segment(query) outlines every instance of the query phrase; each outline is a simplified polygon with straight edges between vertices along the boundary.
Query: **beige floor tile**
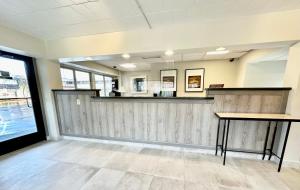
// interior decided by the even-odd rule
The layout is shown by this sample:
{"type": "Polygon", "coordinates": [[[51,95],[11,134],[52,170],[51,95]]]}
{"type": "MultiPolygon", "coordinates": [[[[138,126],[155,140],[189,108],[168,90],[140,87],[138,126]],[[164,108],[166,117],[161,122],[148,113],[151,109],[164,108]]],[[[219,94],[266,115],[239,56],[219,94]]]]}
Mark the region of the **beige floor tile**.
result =
{"type": "Polygon", "coordinates": [[[184,187],[185,190],[219,190],[218,186],[216,185],[214,185],[210,184],[210,185],[205,183],[201,183],[189,182],[185,182],[184,187]]]}
{"type": "Polygon", "coordinates": [[[154,177],[153,179],[149,190],[184,190],[184,182],[183,180],[167,179],[169,178],[154,177]]]}
{"type": "Polygon", "coordinates": [[[248,159],[243,159],[227,157],[226,167],[222,165],[222,158],[219,156],[183,151],[180,149],[168,150],[137,147],[124,145],[124,146],[109,144],[105,144],[89,142],[62,140],[63,141],[39,143],[21,150],[0,157],[0,189],[9,190],[47,190],[82,189],[86,190],[99,189],[103,190],[110,189],[128,189],[132,190],[136,189],[140,190],[157,189],[182,189],[183,185],[185,190],[208,190],[300,190],[300,169],[282,168],[281,174],[276,171],[277,165],[272,162],[248,159]]]}
{"type": "Polygon", "coordinates": [[[88,167],[84,167],[76,164],[62,163],[58,163],[54,165],[27,179],[21,180],[17,183],[11,185],[13,186],[9,189],[16,190],[20,189],[25,190],[49,190],[70,189],[74,190],[79,189],[98,171],[96,169],[88,167]]]}
{"type": "Polygon", "coordinates": [[[121,179],[125,176],[125,172],[124,171],[114,170],[104,168],[100,170],[83,186],[82,190],[114,190],[119,183],[120,183],[121,179]]]}
{"type": "Polygon", "coordinates": [[[24,160],[18,159],[14,159],[13,162],[7,162],[5,166],[4,164],[0,166],[0,189],[3,190],[9,189],[12,185],[24,180],[26,180],[30,182],[32,177],[46,170],[50,167],[56,164],[56,162],[54,161],[43,159],[38,159],[40,160],[34,159],[28,159],[24,160]]]}
{"type": "Polygon", "coordinates": [[[127,171],[130,167],[135,161],[138,157],[138,155],[139,154],[135,153],[118,152],[114,154],[109,161],[107,161],[103,167],[113,169],[125,171],[127,171]]]}
{"type": "Polygon", "coordinates": [[[159,157],[155,156],[145,155],[139,155],[129,167],[128,171],[138,173],[146,174],[151,175],[155,174],[155,170],[157,169],[158,165],[159,157]]]}
{"type": "Polygon", "coordinates": [[[165,177],[174,179],[183,180],[184,180],[184,160],[179,158],[175,158],[175,159],[163,157],[164,158],[159,159],[158,162],[157,166],[153,174],[153,175],[161,177],[165,177]]]}
{"type": "Polygon", "coordinates": [[[153,177],[148,175],[140,174],[129,172],[127,172],[123,178],[121,180],[116,189],[117,190],[148,190],[152,181],[153,177]]]}
{"type": "Polygon", "coordinates": [[[298,169],[288,168],[284,168],[279,176],[279,177],[290,189],[291,190],[299,190],[300,188],[300,170],[298,169]]]}

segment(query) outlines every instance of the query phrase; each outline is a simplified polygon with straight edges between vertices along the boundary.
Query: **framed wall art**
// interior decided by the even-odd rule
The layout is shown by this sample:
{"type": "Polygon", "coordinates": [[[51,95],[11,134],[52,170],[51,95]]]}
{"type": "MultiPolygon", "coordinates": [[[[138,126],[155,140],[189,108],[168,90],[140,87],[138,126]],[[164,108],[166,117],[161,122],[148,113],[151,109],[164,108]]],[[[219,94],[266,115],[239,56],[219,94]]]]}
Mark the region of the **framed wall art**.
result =
{"type": "Polygon", "coordinates": [[[177,91],[177,71],[176,69],[172,69],[170,70],[161,70],[160,73],[161,91],[177,91]]]}
{"type": "Polygon", "coordinates": [[[185,92],[203,92],[204,90],[204,77],[205,69],[203,68],[199,68],[197,69],[186,69],[185,72],[185,92]]]}

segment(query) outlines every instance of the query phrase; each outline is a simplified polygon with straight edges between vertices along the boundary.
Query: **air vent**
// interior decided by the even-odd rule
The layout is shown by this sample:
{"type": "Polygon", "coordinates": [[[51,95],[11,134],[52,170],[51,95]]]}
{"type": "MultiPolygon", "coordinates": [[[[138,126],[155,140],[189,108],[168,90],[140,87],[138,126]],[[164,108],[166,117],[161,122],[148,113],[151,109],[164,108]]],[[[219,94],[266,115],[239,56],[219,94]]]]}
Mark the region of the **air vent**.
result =
{"type": "Polygon", "coordinates": [[[152,56],[146,57],[142,57],[142,59],[159,59],[163,58],[159,55],[157,56],[152,56]]]}

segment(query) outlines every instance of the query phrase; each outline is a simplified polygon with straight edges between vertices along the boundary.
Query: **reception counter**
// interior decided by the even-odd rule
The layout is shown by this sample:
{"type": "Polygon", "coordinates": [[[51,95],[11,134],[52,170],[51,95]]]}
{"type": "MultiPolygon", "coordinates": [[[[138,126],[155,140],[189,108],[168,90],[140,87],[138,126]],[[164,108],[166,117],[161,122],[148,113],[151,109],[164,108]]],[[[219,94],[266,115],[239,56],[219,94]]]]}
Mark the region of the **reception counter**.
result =
{"type": "MultiPolygon", "coordinates": [[[[215,112],[284,113],[290,88],[254,88],[242,89],[234,88],[228,89],[225,88],[221,89],[207,89],[207,93],[208,97],[175,97],[170,98],[158,97],[99,97],[97,90],[53,90],[55,97],[59,126],[61,135],[92,138],[120,140],[125,141],[175,145],[180,146],[215,147],[216,141],[216,137],[218,120],[214,114],[215,112]]],[[[242,122],[236,121],[231,125],[242,125],[237,128],[233,127],[229,135],[228,147],[251,150],[261,150],[266,132],[260,125],[267,125],[267,122],[242,122]]]]}

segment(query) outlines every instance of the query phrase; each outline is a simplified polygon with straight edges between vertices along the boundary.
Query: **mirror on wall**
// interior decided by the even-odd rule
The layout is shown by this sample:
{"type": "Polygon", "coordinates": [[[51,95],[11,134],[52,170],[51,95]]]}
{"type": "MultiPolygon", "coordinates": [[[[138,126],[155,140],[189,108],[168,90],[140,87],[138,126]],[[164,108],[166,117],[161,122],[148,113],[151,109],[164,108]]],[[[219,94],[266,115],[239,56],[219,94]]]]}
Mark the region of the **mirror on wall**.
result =
{"type": "Polygon", "coordinates": [[[135,76],[137,77],[132,77],[131,80],[132,87],[131,88],[132,93],[147,93],[147,77],[145,76],[135,76]]]}

